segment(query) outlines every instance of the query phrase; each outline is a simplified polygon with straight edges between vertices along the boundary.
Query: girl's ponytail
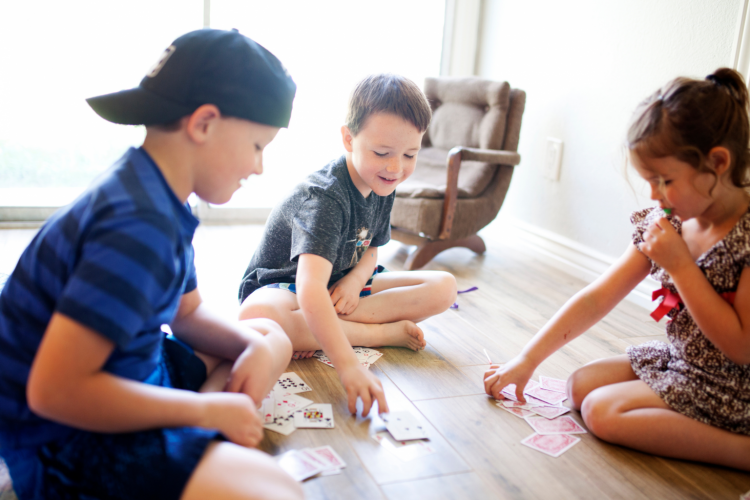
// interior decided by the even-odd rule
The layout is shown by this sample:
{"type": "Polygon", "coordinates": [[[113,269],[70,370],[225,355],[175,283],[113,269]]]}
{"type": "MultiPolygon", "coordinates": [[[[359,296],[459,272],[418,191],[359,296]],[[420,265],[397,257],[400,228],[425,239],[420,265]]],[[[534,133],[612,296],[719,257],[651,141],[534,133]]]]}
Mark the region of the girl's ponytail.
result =
{"type": "Polygon", "coordinates": [[[749,100],[748,89],[741,75],[735,70],[728,68],[719,68],[712,74],[707,76],[706,80],[713,82],[716,85],[726,90],[738,103],[742,109],[747,109],[749,100]]]}

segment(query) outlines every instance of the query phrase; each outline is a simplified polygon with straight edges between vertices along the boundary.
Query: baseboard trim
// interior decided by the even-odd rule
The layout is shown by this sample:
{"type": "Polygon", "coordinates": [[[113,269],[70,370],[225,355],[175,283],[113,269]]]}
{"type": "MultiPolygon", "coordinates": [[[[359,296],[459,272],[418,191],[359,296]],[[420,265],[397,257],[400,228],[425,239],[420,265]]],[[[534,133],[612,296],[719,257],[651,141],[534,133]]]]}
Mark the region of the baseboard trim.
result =
{"type": "MultiPolygon", "coordinates": [[[[554,267],[575,277],[591,283],[616,261],[616,258],[605,254],[548,230],[547,230],[507,216],[498,221],[497,230],[502,228],[503,234],[502,238],[507,240],[508,230],[516,240],[535,252],[548,258],[547,262],[554,267]]],[[[654,307],[651,298],[652,292],[662,286],[649,276],[645,279],[626,297],[629,301],[650,310],[654,307]]],[[[495,232],[489,226],[490,234],[495,232]]]]}

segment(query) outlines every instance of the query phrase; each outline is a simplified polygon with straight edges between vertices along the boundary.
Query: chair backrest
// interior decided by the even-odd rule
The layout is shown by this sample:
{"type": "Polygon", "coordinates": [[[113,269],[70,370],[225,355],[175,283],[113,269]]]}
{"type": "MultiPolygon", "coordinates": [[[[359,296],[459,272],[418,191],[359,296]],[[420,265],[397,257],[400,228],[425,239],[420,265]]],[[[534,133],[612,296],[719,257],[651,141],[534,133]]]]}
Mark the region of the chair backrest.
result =
{"type": "MultiPolygon", "coordinates": [[[[473,77],[464,78],[444,77],[428,77],[425,82],[425,94],[433,109],[433,117],[427,134],[430,145],[445,150],[449,150],[456,146],[475,147],[500,150],[505,149],[506,133],[512,90],[507,82],[499,82],[473,77]]],[[[517,129],[511,136],[515,136],[516,148],[518,133],[517,129]]],[[[517,126],[520,130],[520,115],[517,126]]]]}

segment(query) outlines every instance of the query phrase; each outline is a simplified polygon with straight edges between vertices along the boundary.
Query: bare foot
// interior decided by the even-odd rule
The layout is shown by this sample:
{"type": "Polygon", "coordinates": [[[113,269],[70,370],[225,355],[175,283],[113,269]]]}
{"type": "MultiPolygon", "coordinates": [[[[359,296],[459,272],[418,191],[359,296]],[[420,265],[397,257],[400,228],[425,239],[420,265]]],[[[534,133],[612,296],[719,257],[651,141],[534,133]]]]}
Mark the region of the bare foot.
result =
{"type": "Polygon", "coordinates": [[[293,354],[292,358],[295,359],[304,359],[312,357],[316,351],[314,350],[312,351],[295,351],[293,354]]]}
{"type": "Polygon", "coordinates": [[[383,324],[383,330],[382,335],[379,339],[379,345],[386,346],[392,346],[405,347],[417,351],[425,348],[426,344],[422,330],[414,323],[408,320],[398,321],[398,322],[383,324]]]}

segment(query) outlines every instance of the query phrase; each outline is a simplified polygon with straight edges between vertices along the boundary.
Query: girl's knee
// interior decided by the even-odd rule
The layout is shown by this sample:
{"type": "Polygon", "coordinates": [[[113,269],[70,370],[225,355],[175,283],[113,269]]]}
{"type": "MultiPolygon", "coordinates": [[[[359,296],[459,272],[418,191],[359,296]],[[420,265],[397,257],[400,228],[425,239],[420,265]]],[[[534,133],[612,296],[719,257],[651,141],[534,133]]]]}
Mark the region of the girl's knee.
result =
{"type": "Polygon", "coordinates": [[[597,389],[586,396],[583,401],[581,407],[581,415],[590,432],[605,441],[616,442],[617,420],[618,413],[617,410],[609,399],[603,396],[602,391],[597,389]]]}
{"type": "Polygon", "coordinates": [[[589,391],[586,382],[588,379],[588,375],[586,366],[578,369],[571,374],[567,381],[567,395],[574,409],[581,410],[583,402],[589,391]]]}

